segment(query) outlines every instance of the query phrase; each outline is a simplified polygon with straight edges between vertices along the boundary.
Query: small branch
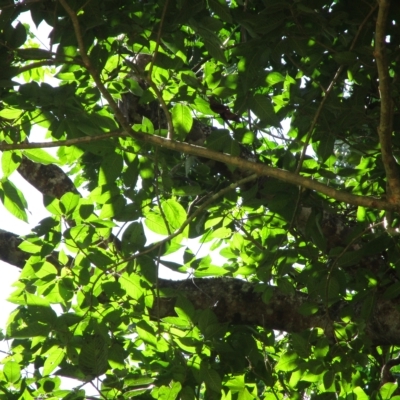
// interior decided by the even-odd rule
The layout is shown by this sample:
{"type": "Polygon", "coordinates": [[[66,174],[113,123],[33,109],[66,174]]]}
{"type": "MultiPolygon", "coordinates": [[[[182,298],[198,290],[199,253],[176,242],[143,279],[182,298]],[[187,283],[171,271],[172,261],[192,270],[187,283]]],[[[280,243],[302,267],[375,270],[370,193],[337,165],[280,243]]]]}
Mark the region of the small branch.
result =
{"type": "Polygon", "coordinates": [[[162,29],[165,18],[166,12],[168,6],[169,0],[166,0],[163,8],[162,15],[161,15],[159,28],[157,34],[156,45],[151,63],[149,69],[149,78],[151,79],[153,67],[157,56],[161,38],[162,29]]]}
{"type": "Polygon", "coordinates": [[[37,68],[40,68],[44,66],[51,66],[56,64],[56,61],[54,60],[46,60],[44,61],[40,61],[36,62],[26,65],[19,67],[16,75],[18,75],[26,71],[37,68]]]}
{"type": "Polygon", "coordinates": [[[78,45],[84,65],[89,69],[90,63],[91,65],[90,60],[88,56],[87,55],[83,40],[83,38],[78,19],[76,14],[68,4],[65,0],[59,0],[61,4],[64,8],[70,17],[72,22],[78,44],[78,45]]]}
{"type": "Polygon", "coordinates": [[[380,386],[382,386],[386,383],[391,382],[396,382],[396,380],[395,376],[391,373],[390,369],[395,366],[400,365],[400,355],[396,358],[390,359],[382,368],[381,373],[381,377],[380,386]]]}
{"type": "Polygon", "coordinates": [[[152,80],[150,75],[146,80],[155,93],[158,100],[165,115],[167,122],[168,131],[167,138],[170,140],[172,140],[174,136],[174,129],[170,113],[168,109],[168,107],[164,100],[162,96],[162,94],[153,81],[152,80]]]}
{"type": "Polygon", "coordinates": [[[174,141],[155,135],[149,135],[139,132],[133,132],[132,137],[157,146],[161,146],[175,151],[200,157],[203,157],[217,161],[237,167],[243,170],[247,170],[255,173],[259,175],[269,176],[291,184],[311,189],[326,195],[337,200],[350,204],[363,206],[368,208],[390,210],[398,210],[399,206],[377,198],[354,195],[345,191],[335,189],[311,179],[300,176],[294,173],[260,163],[256,163],[240,158],[195,145],[174,141]]]}
{"type": "Polygon", "coordinates": [[[251,234],[244,228],[243,224],[240,224],[239,228],[244,234],[247,239],[256,246],[259,250],[264,251],[265,251],[265,247],[251,236],[251,234]]]}
{"type": "Polygon", "coordinates": [[[162,29],[165,18],[169,0],[166,0],[163,9],[160,21],[159,29],[157,34],[156,45],[152,60],[150,64],[149,71],[146,79],[151,87],[155,93],[159,101],[165,115],[167,121],[168,131],[167,138],[171,140],[174,138],[174,129],[170,113],[166,104],[162,96],[162,94],[153,81],[152,78],[153,67],[157,56],[159,47],[160,45],[162,29]]]}
{"type": "Polygon", "coordinates": [[[397,164],[392,152],[393,111],[394,104],[391,95],[391,80],[389,74],[389,68],[387,59],[385,39],[386,39],[386,26],[388,18],[390,1],[386,0],[380,0],[378,15],[376,23],[376,31],[374,55],[376,60],[379,80],[379,88],[381,101],[380,114],[380,120],[378,132],[381,149],[382,160],[384,165],[387,181],[387,197],[389,202],[400,204],[400,177],[397,164]]]}
{"type": "Polygon", "coordinates": [[[295,174],[299,174],[303,164],[308,146],[320,115],[325,104],[340,74],[344,68],[342,64],[336,72],[334,78],[333,78],[325,92],[325,94],[315,114],[308,132],[305,141],[300,158],[295,171],[295,174]]]}
{"type": "Polygon", "coordinates": [[[255,163],[241,158],[202,147],[182,142],[175,141],[156,135],[151,135],[141,132],[133,132],[130,134],[118,131],[100,136],[88,137],[53,142],[18,144],[13,145],[7,144],[0,144],[0,150],[7,150],[54,147],[84,143],[96,140],[102,140],[117,136],[122,137],[129,137],[157,146],[162,147],[185,154],[201,157],[217,161],[240,168],[254,173],[260,176],[269,176],[285,182],[306,188],[316,191],[336,200],[357,206],[361,206],[373,209],[399,211],[400,207],[397,205],[384,200],[372,197],[354,195],[345,191],[335,189],[309,178],[303,177],[292,172],[269,166],[262,163],[255,163]]]}
{"type": "MultiPolygon", "coordinates": [[[[344,69],[344,65],[341,65],[336,72],[326,91],[324,91],[325,94],[316,112],[307,135],[300,158],[295,173],[299,174],[303,164],[309,142],[313,133],[322,110],[326,101],[342,71],[344,69]]],[[[371,7],[371,9],[360,25],[356,33],[350,46],[349,51],[353,50],[359,36],[364,26],[375,10],[376,10],[377,6],[371,7]]]]}
{"type": "Polygon", "coordinates": [[[108,103],[110,107],[114,113],[116,118],[126,133],[129,134],[132,132],[131,128],[127,120],[119,108],[117,104],[102,82],[98,73],[93,66],[86,52],[83,42],[82,35],[80,27],[76,13],[71,9],[66,0],[59,0],[60,3],[64,8],[70,17],[74,28],[75,35],[77,40],[80,53],[84,65],[92,77],[97,87],[101,93],[108,103]]]}
{"type": "Polygon", "coordinates": [[[131,136],[120,130],[116,130],[108,133],[94,136],[87,136],[79,138],[70,139],[57,141],[46,142],[24,143],[10,144],[0,143],[0,151],[23,149],[50,148],[65,146],[69,146],[93,142],[101,140],[105,140],[109,139],[113,137],[129,137],[131,136]]]}
{"type": "Polygon", "coordinates": [[[163,208],[162,208],[160,199],[158,181],[159,176],[158,171],[158,148],[156,148],[156,150],[154,164],[155,186],[154,184],[156,202],[158,206],[160,213],[161,216],[163,220],[169,236],[170,234],[171,236],[171,231],[170,226],[165,215],[163,208]]]}
{"type": "Polygon", "coordinates": [[[256,179],[258,175],[254,174],[250,176],[231,184],[219,191],[213,195],[206,201],[183,222],[179,229],[178,229],[173,233],[169,235],[164,239],[158,242],[139,253],[135,254],[127,259],[122,262],[130,261],[150,252],[157,248],[163,244],[166,243],[182,233],[185,229],[190,223],[192,221],[211,205],[213,202],[230,191],[246,183],[256,179]]]}
{"type": "Polygon", "coordinates": [[[349,50],[352,51],[354,48],[359,36],[360,35],[363,28],[366,23],[378,7],[378,4],[375,4],[371,9],[370,11],[364,19],[362,23],[361,23],[353,40],[349,50]]]}

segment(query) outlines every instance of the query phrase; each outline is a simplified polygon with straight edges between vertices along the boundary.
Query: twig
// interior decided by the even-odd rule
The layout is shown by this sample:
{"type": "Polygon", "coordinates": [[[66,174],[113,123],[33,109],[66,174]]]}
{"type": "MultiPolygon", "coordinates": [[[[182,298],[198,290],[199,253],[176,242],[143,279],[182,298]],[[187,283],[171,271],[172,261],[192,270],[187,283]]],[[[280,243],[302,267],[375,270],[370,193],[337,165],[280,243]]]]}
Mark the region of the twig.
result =
{"type": "Polygon", "coordinates": [[[166,104],[162,96],[162,94],[152,80],[152,76],[153,68],[156,58],[158,54],[158,50],[160,45],[162,29],[165,18],[166,12],[168,6],[169,0],[166,0],[161,16],[159,29],[157,34],[156,45],[152,60],[150,64],[149,71],[146,79],[151,87],[155,93],[159,101],[165,115],[167,121],[168,131],[167,138],[171,140],[174,138],[174,129],[170,113],[166,104]]]}
{"type": "Polygon", "coordinates": [[[127,134],[130,134],[132,131],[128,121],[123,114],[119,108],[117,104],[109,92],[106,88],[101,80],[98,72],[93,66],[89,57],[86,52],[83,41],[82,34],[77,16],[73,9],[69,6],[66,0],[59,0],[60,3],[64,8],[71,19],[78,44],[79,51],[84,65],[92,77],[97,87],[101,93],[108,103],[115,115],[118,121],[127,134]]]}
{"type": "Polygon", "coordinates": [[[87,137],[54,142],[19,144],[12,145],[6,144],[0,144],[0,150],[5,150],[24,149],[46,147],[57,147],[67,145],[72,145],[79,143],[89,142],[93,140],[103,140],[113,136],[128,137],[161,147],[182,153],[206,158],[237,167],[243,170],[253,172],[260,176],[268,176],[280,180],[284,182],[316,191],[336,200],[350,204],[374,209],[398,211],[400,209],[399,205],[391,203],[385,200],[373,197],[354,195],[343,190],[337,190],[315,180],[298,175],[288,171],[266,165],[262,163],[255,163],[238,157],[223,153],[203,147],[181,142],[173,141],[157,135],[149,135],[145,132],[133,132],[129,134],[125,132],[105,134],[100,137],[87,137]]]}
{"type": "Polygon", "coordinates": [[[213,195],[188,217],[176,231],[164,239],[158,242],[139,253],[133,255],[127,259],[124,260],[123,263],[130,261],[150,252],[157,248],[163,244],[166,243],[182,233],[185,229],[190,223],[192,221],[211,205],[215,200],[241,185],[256,179],[258,175],[254,174],[243,179],[231,184],[224,188],[219,191],[213,195]]]}
{"type": "MultiPolygon", "coordinates": [[[[305,141],[302,151],[295,173],[299,175],[300,169],[301,170],[309,143],[314,130],[325,103],[333,89],[336,82],[344,68],[344,65],[341,65],[336,72],[333,78],[325,92],[324,98],[322,100],[316,112],[308,132],[305,141]]],[[[353,50],[359,36],[365,24],[371,16],[376,9],[377,5],[371,8],[371,9],[360,25],[356,33],[350,46],[349,51],[353,50]]]]}
{"type": "Polygon", "coordinates": [[[265,247],[251,236],[249,232],[244,228],[243,224],[240,224],[239,228],[244,234],[248,240],[256,246],[259,250],[264,251],[265,249],[265,247]]]}
{"type": "Polygon", "coordinates": [[[149,75],[150,79],[151,79],[153,67],[157,56],[158,54],[159,45],[160,45],[162,29],[165,18],[166,12],[168,6],[169,0],[166,0],[163,8],[162,15],[161,15],[159,28],[157,33],[156,44],[152,60],[150,64],[149,71],[149,75]]]}
{"type": "Polygon", "coordinates": [[[160,91],[152,80],[151,77],[147,77],[146,79],[150,86],[153,90],[154,91],[164,113],[167,121],[168,132],[167,137],[170,140],[172,140],[174,136],[174,129],[171,116],[167,105],[164,100],[160,91]]]}
{"type": "Polygon", "coordinates": [[[57,62],[54,60],[48,60],[44,61],[40,61],[36,62],[26,65],[19,67],[17,73],[14,75],[18,75],[24,72],[32,69],[39,68],[45,66],[51,66],[55,64],[57,62]]]}
{"type": "Polygon", "coordinates": [[[389,74],[389,69],[387,57],[385,40],[386,36],[386,26],[388,18],[390,1],[386,0],[379,0],[379,9],[376,24],[376,31],[374,55],[376,60],[379,80],[379,87],[381,103],[380,112],[380,120],[378,132],[381,149],[382,160],[384,165],[387,181],[387,197],[389,202],[400,204],[400,177],[397,164],[392,152],[393,111],[394,104],[391,95],[391,82],[389,74]]]}
{"type": "Polygon", "coordinates": [[[170,234],[171,236],[171,229],[161,205],[159,193],[158,180],[159,175],[158,172],[158,149],[157,147],[156,151],[154,163],[154,167],[155,183],[154,187],[155,191],[155,196],[157,204],[159,208],[160,214],[163,220],[167,230],[169,236],[170,234]]]}
{"type": "Polygon", "coordinates": [[[129,137],[131,136],[120,130],[116,130],[106,134],[102,134],[93,136],[87,136],[83,137],[64,140],[54,141],[49,142],[21,143],[12,144],[0,143],[0,151],[23,149],[49,148],[55,147],[70,146],[74,145],[94,142],[96,141],[109,139],[113,137],[129,137]]]}

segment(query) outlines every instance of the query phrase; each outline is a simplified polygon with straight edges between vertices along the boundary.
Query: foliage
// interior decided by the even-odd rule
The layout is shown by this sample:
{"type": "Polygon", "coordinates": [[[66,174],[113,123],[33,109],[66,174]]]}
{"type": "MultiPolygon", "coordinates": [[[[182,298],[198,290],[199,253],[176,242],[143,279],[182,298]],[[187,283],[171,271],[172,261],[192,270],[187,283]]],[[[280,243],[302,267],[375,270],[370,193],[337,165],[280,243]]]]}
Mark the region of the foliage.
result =
{"type": "MultiPolygon", "coordinates": [[[[400,341],[392,342],[389,325],[381,327],[373,317],[379,298],[398,306],[400,267],[396,220],[400,202],[399,156],[399,82],[398,78],[400,3],[369,0],[252,0],[176,0],[0,1],[0,142],[2,173],[0,197],[7,210],[16,217],[27,221],[27,200],[10,179],[30,161],[44,165],[55,174],[66,170],[75,187],[50,192],[56,182],[49,178],[40,186],[49,215],[22,240],[19,249],[29,255],[10,300],[18,306],[7,321],[6,339],[12,339],[11,352],[3,360],[0,375],[1,399],[85,399],[85,389],[66,390],[62,383],[65,376],[96,384],[99,397],[106,399],[199,399],[339,399],[396,398],[397,383],[380,382],[380,369],[396,352],[400,341]],[[218,302],[199,308],[176,285],[173,291],[158,277],[160,265],[204,279],[220,279],[221,294],[230,284],[226,278],[246,280],[260,297],[260,312],[266,324],[247,324],[219,319],[218,302]],[[20,14],[28,10],[36,27],[44,21],[53,28],[48,49],[40,48],[27,25],[17,22],[20,14]],[[298,310],[286,310],[275,323],[268,320],[268,309],[277,288],[282,298],[305,299],[298,310]],[[43,150],[47,145],[31,143],[34,126],[45,127],[50,144],[59,147],[56,159],[43,150]],[[211,245],[224,261],[198,256],[189,248],[188,239],[211,245]],[[202,143],[191,144],[190,136],[196,127],[204,132],[202,143]],[[129,99],[134,102],[132,116],[121,111],[129,99]],[[328,322],[307,326],[306,322],[320,315],[328,322]],[[175,313],[164,312],[162,299],[169,299],[175,313]],[[304,321],[303,327],[289,325],[295,314],[304,321]],[[163,260],[170,254],[184,254],[174,262],[163,260]],[[375,327],[381,336],[370,334],[375,327]],[[50,76],[58,85],[48,84],[50,76]]],[[[233,297],[226,310],[242,306],[233,297]]]]}

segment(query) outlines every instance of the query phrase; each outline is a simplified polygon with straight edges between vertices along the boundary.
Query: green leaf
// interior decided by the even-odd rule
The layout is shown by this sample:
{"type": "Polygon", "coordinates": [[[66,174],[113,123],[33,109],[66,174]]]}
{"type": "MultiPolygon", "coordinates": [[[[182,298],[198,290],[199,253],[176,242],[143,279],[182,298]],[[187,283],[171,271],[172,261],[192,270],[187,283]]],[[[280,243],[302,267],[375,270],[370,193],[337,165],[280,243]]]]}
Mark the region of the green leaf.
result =
{"type": "Polygon", "coordinates": [[[80,197],[77,193],[68,192],[61,197],[59,205],[60,205],[60,208],[64,215],[68,216],[72,216],[71,215],[78,205],[79,203],[80,197]]]}
{"type": "Polygon", "coordinates": [[[26,201],[21,191],[10,181],[6,180],[7,181],[0,182],[0,198],[5,208],[13,215],[24,222],[28,222],[26,211],[27,205],[26,201]]]}
{"type": "Polygon", "coordinates": [[[315,357],[318,359],[324,360],[329,351],[329,343],[327,339],[325,338],[321,338],[317,343],[315,346],[314,353],[315,357]]]}
{"type": "Polygon", "coordinates": [[[224,64],[227,62],[225,54],[219,42],[213,40],[205,39],[204,40],[204,44],[207,50],[210,54],[213,57],[220,62],[224,64]]]}
{"type": "Polygon", "coordinates": [[[19,22],[18,23],[13,30],[13,32],[10,39],[7,44],[8,46],[13,48],[15,49],[23,45],[25,42],[27,38],[27,33],[25,28],[23,24],[19,22]]]}
{"type": "Polygon", "coordinates": [[[1,161],[3,174],[3,178],[7,178],[8,177],[17,169],[20,164],[21,160],[22,162],[21,153],[18,151],[7,151],[2,153],[1,157],[1,161]]]}
{"type": "Polygon", "coordinates": [[[274,126],[280,125],[275,114],[271,101],[268,96],[259,94],[254,94],[256,95],[250,97],[249,102],[249,106],[256,116],[262,121],[274,126]]]}
{"type": "Polygon", "coordinates": [[[224,0],[208,0],[208,3],[212,11],[219,17],[224,21],[230,23],[232,22],[232,17],[231,17],[229,8],[228,3],[224,0]]]}
{"type": "Polygon", "coordinates": [[[171,110],[172,121],[174,126],[175,133],[176,133],[178,138],[182,140],[186,138],[187,135],[190,131],[192,127],[193,122],[193,118],[191,114],[190,109],[188,106],[181,104],[176,104],[171,110]]]}
{"type": "Polygon", "coordinates": [[[153,212],[151,212],[146,215],[144,222],[147,228],[149,228],[151,231],[161,235],[168,235],[173,232],[168,230],[168,228],[166,224],[166,222],[161,215],[153,212]]]}
{"type": "Polygon", "coordinates": [[[59,348],[58,346],[54,346],[48,353],[47,352],[48,356],[46,359],[44,363],[43,374],[45,376],[50,375],[50,373],[54,371],[54,369],[58,367],[64,358],[65,354],[63,349],[59,348]]]}
{"type": "Polygon", "coordinates": [[[400,294],[400,282],[396,282],[389,286],[385,291],[383,295],[385,299],[393,299],[397,298],[400,294]]]}
{"type": "Polygon", "coordinates": [[[99,376],[103,374],[107,371],[108,367],[108,349],[107,344],[104,338],[100,334],[96,334],[87,337],[84,341],[84,344],[79,355],[79,366],[84,374],[92,379],[99,376]]]}
{"type": "Polygon", "coordinates": [[[161,386],[157,391],[157,389],[153,391],[152,396],[153,394],[153,398],[155,395],[157,399],[166,400],[173,400],[177,398],[180,392],[182,387],[180,382],[173,382],[172,385],[168,386],[161,386]]]}
{"type": "Polygon", "coordinates": [[[143,295],[144,291],[144,290],[141,286],[140,279],[137,275],[133,273],[129,275],[127,273],[123,273],[118,282],[122,285],[121,286],[132,299],[137,300],[143,295]]]}
{"type": "Polygon", "coordinates": [[[121,154],[115,152],[106,156],[103,160],[100,167],[98,185],[105,185],[114,183],[120,176],[122,171],[123,165],[123,159],[121,154]]]}
{"type": "Polygon", "coordinates": [[[366,208],[361,206],[358,206],[357,209],[357,221],[361,222],[365,222],[366,218],[366,208]]]}
{"type": "Polygon", "coordinates": [[[380,390],[379,388],[379,393],[382,399],[393,399],[393,397],[392,397],[394,393],[398,387],[398,383],[388,382],[381,386],[380,390]]]}
{"type": "Polygon", "coordinates": [[[301,357],[305,358],[309,357],[310,353],[310,346],[308,340],[305,339],[302,335],[298,334],[291,334],[292,338],[293,348],[301,357]]]}
{"type": "Polygon", "coordinates": [[[40,163],[45,165],[54,164],[58,164],[58,160],[42,149],[30,149],[28,150],[23,150],[23,154],[28,158],[35,162],[40,163]]]}
{"type": "Polygon", "coordinates": [[[25,296],[25,300],[27,305],[33,306],[44,307],[50,307],[50,303],[48,299],[31,293],[26,293],[25,296]]]}
{"type": "Polygon", "coordinates": [[[209,326],[210,326],[218,323],[218,319],[212,311],[208,309],[206,309],[201,312],[198,320],[199,328],[204,334],[209,326]]]}
{"type": "Polygon", "coordinates": [[[278,72],[273,72],[269,73],[266,79],[267,83],[272,86],[278,83],[285,81],[285,77],[281,74],[278,72]]]}
{"type": "Polygon", "coordinates": [[[144,246],[146,242],[146,239],[142,223],[137,222],[133,222],[127,227],[122,236],[122,249],[128,254],[132,254],[135,250],[140,248],[144,246]]]}
{"type": "Polygon", "coordinates": [[[155,334],[154,329],[145,321],[141,321],[137,324],[136,329],[137,333],[142,340],[156,348],[157,348],[157,338],[155,334]]]}
{"type": "Polygon", "coordinates": [[[168,199],[170,200],[163,201],[161,204],[165,217],[170,227],[172,232],[176,231],[187,219],[187,215],[185,210],[177,201],[173,199],[168,199]]]}
{"type": "Polygon", "coordinates": [[[297,353],[290,351],[287,352],[281,355],[277,364],[275,367],[276,370],[281,371],[287,372],[288,371],[292,371],[298,368],[299,364],[298,363],[298,357],[297,353]]]}
{"type": "Polygon", "coordinates": [[[321,162],[325,162],[332,154],[333,156],[334,149],[335,139],[333,135],[328,134],[323,138],[325,139],[313,143],[313,147],[317,154],[321,162]]]}
{"type": "Polygon", "coordinates": [[[335,372],[331,370],[330,370],[326,372],[323,377],[323,384],[326,391],[334,391],[335,389],[334,387],[332,388],[333,383],[334,385],[335,377],[335,372]]]}
{"type": "Polygon", "coordinates": [[[201,365],[201,375],[206,385],[206,387],[219,394],[221,392],[222,386],[221,378],[219,374],[206,363],[203,362],[201,365]]]}
{"type": "Polygon", "coordinates": [[[18,109],[6,108],[8,109],[2,109],[0,112],[0,116],[1,118],[13,120],[18,118],[22,115],[23,111],[18,109]]]}
{"type": "Polygon", "coordinates": [[[7,361],[4,366],[3,371],[5,377],[7,381],[7,382],[14,383],[18,382],[21,376],[21,371],[20,366],[17,362],[13,361],[7,361]]]}

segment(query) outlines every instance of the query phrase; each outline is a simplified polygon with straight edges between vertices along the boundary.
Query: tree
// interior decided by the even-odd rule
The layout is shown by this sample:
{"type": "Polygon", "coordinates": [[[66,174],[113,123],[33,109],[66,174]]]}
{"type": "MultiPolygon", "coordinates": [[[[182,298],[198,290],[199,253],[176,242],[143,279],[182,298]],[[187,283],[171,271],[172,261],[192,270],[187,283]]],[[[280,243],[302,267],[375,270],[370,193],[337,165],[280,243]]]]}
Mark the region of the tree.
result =
{"type": "Polygon", "coordinates": [[[399,142],[400,121],[399,46],[400,2],[385,0],[286,0],[225,1],[221,0],[103,0],[82,2],[75,0],[0,1],[0,145],[3,176],[0,182],[1,201],[12,214],[25,221],[27,202],[9,177],[17,172],[41,192],[49,215],[24,238],[7,231],[0,231],[0,259],[22,269],[11,301],[17,305],[5,329],[5,337],[12,340],[11,351],[4,359],[0,380],[3,399],[85,398],[85,389],[64,390],[61,377],[72,377],[96,385],[99,398],[222,399],[382,399],[397,398],[397,382],[390,368],[399,364],[400,330],[400,256],[398,215],[400,209],[399,142]],[[26,25],[16,22],[19,15],[27,10],[37,26],[44,20],[53,28],[48,49],[39,48],[26,25]],[[188,237],[211,245],[226,260],[217,266],[210,256],[199,258],[187,245],[188,237]],[[189,279],[168,282],[157,275],[160,265],[190,275],[189,279]],[[38,144],[30,139],[32,127],[38,125],[48,130],[48,142],[38,144]],[[144,226],[164,238],[148,244],[144,226]],[[183,251],[183,262],[165,261],[165,256],[183,251]],[[48,75],[59,80],[58,87],[45,83],[48,75]],[[43,150],[58,146],[57,159],[43,150]],[[281,129],[285,120],[291,128],[281,129]]]}

